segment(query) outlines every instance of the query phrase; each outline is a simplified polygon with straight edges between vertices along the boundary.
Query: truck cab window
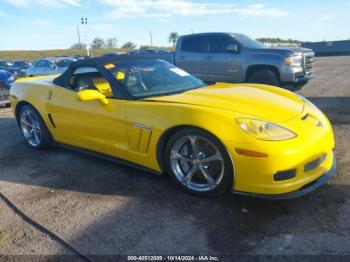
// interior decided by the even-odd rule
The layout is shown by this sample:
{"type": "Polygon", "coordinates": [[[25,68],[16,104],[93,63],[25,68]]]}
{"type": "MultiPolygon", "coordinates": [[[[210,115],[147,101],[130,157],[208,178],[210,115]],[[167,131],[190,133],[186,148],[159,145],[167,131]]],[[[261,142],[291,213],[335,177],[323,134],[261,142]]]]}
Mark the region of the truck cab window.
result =
{"type": "Polygon", "coordinates": [[[186,37],[182,40],[181,51],[188,52],[203,52],[203,37],[201,36],[188,36],[190,37],[186,37]]]}
{"type": "Polygon", "coordinates": [[[209,51],[211,53],[226,53],[227,51],[227,47],[230,45],[234,44],[234,41],[226,36],[216,35],[211,35],[208,37],[209,51]]]}

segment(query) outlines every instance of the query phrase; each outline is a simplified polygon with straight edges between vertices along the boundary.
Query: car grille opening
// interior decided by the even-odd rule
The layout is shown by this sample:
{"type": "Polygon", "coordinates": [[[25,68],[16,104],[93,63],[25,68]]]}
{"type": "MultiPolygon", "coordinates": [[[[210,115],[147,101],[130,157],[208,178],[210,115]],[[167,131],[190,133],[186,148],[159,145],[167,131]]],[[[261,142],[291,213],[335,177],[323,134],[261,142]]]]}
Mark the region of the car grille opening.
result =
{"type": "Polygon", "coordinates": [[[290,179],[295,177],[296,175],[296,169],[294,169],[290,170],[277,172],[274,174],[274,180],[277,181],[282,181],[290,179]]]}
{"type": "Polygon", "coordinates": [[[304,172],[307,172],[312,170],[318,167],[325,159],[327,155],[328,154],[323,154],[322,156],[308,163],[304,166],[304,172]]]}

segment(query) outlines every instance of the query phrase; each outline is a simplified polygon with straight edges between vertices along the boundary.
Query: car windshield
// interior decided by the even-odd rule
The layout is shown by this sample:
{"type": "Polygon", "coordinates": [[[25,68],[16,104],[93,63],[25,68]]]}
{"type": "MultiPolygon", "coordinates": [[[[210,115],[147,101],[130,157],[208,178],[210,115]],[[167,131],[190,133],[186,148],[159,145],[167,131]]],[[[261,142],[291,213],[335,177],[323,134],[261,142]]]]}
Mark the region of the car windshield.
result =
{"type": "Polygon", "coordinates": [[[0,64],[0,66],[7,67],[7,66],[11,66],[12,64],[8,62],[4,61],[1,61],[0,64]]]}
{"type": "Polygon", "coordinates": [[[16,66],[24,66],[28,64],[24,61],[15,61],[12,63],[16,66]]]}
{"type": "Polygon", "coordinates": [[[254,49],[257,48],[265,48],[264,44],[256,40],[252,39],[247,36],[238,34],[233,34],[232,36],[240,43],[245,47],[254,49]]]}
{"type": "Polygon", "coordinates": [[[164,61],[158,60],[138,60],[136,61],[132,61],[118,62],[114,64],[108,64],[104,67],[111,72],[121,87],[125,89],[133,98],[143,98],[175,94],[180,93],[205,86],[205,83],[186,72],[164,61]]]}
{"type": "Polygon", "coordinates": [[[64,59],[56,61],[56,63],[57,67],[62,68],[68,67],[74,60],[72,59],[64,59]]]}

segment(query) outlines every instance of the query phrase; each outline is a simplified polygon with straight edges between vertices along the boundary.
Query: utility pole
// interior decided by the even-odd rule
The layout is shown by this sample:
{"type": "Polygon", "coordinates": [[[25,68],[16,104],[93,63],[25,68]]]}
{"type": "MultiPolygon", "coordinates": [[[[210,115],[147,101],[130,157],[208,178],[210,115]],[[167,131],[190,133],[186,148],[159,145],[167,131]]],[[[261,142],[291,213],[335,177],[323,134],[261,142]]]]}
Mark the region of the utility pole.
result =
{"type": "Polygon", "coordinates": [[[82,16],[81,20],[81,24],[84,25],[85,25],[85,36],[86,46],[87,56],[90,56],[90,52],[88,42],[87,33],[87,29],[88,19],[85,17],[84,19],[82,16]]]}
{"type": "Polygon", "coordinates": [[[114,50],[115,48],[114,52],[117,53],[118,43],[118,39],[115,35],[115,43],[114,50]]]}
{"type": "Polygon", "coordinates": [[[152,31],[150,31],[150,36],[151,44],[151,48],[153,45],[153,38],[152,31]]]}
{"type": "Polygon", "coordinates": [[[79,46],[81,46],[81,41],[80,37],[79,26],[77,26],[77,33],[79,46]]]}

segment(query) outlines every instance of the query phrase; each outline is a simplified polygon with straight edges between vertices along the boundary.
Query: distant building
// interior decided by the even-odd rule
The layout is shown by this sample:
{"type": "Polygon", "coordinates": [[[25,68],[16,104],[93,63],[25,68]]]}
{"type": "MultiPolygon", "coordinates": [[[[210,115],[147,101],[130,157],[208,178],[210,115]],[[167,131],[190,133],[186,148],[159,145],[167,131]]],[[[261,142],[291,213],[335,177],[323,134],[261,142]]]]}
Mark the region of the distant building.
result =
{"type": "Polygon", "coordinates": [[[313,42],[305,42],[301,44],[301,47],[309,48],[313,50],[315,52],[316,56],[325,56],[346,55],[350,55],[350,40],[346,40],[342,41],[333,41],[313,42]]]}

